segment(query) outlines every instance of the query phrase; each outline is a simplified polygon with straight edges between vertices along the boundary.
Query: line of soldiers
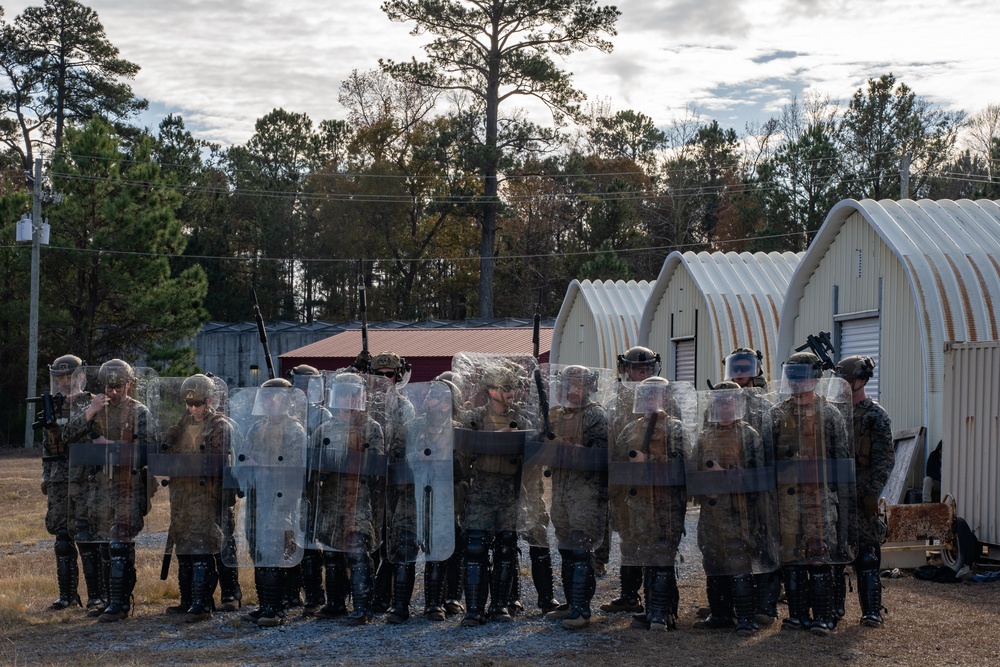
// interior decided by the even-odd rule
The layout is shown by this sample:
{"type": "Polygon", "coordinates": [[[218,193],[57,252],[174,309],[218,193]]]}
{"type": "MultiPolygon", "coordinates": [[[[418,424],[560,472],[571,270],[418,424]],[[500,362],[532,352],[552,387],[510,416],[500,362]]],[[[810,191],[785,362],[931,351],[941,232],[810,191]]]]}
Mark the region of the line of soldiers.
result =
{"type": "Polygon", "coordinates": [[[838,377],[824,378],[818,356],[798,352],[785,363],[776,392],[763,391],[759,355],[742,347],[726,358],[725,380],[707,392],[659,377],[660,355],[635,347],[619,357],[617,378],[607,369],[542,364],[527,356],[457,354],[451,371],[428,383],[411,383],[407,361],[389,351],[332,373],[305,366],[256,387],[229,390],[218,377],[161,378],[116,359],[94,368],[67,354],[51,364],[52,387],[69,416],[46,428],[43,489],[50,498],[46,526],[55,536],[59,595],[53,610],[83,604],[77,593],[77,546],[87,585],[87,608],[105,622],[128,616],[135,579],[135,543],[156,488],[168,488],[170,521],[162,576],[176,553],[181,601],[167,611],[196,622],[212,616],[218,586],[223,611],[241,607],[238,569],[252,567],[259,605],[243,618],[264,627],[282,624],[289,609],[301,606],[304,614],[363,626],[383,611],[389,624],[408,620],[418,559],[424,559],[425,617],[436,622],[460,613],[465,627],[510,620],[522,611],[518,543],[527,542],[539,610],[571,630],[589,625],[599,563],[608,563],[611,531],[619,535],[622,595],[601,609],[634,612],[633,626],[658,631],[676,627],[679,601],[675,564],[690,499],[700,507],[697,539],[707,577],[708,608],[700,627],[733,629],[744,637],[775,618],[782,582],[790,611],[784,626],[828,635],[844,612],[844,566],[855,564],[864,625],[882,625],[876,500],[892,465],[891,427],[884,411],[863,392],[875,366],[868,358],[848,357],[836,369],[838,377]],[[565,604],[555,598],[552,549],[559,550],[565,604]]]}

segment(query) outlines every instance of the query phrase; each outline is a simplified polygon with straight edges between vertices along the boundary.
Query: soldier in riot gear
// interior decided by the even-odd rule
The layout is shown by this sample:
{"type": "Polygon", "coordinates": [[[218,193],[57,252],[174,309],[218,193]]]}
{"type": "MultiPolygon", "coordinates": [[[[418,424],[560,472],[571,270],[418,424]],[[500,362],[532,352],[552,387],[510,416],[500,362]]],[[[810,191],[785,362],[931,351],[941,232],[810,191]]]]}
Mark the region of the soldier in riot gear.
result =
{"type": "Polygon", "coordinates": [[[231,401],[231,415],[247,434],[232,458],[232,474],[239,482],[239,496],[244,499],[238,508],[244,519],[236,523],[244,532],[242,542],[253,566],[259,605],[257,609],[244,615],[244,619],[265,628],[284,624],[287,571],[302,561],[303,490],[305,475],[305,397],[284,378],[266,380],[261,386],[234,394],[231,401]]]}
{"type": "MultiPolygon", "coordinates": [[[[724,380],[733,382],[743,390],[743,420],[764,436],[764,419],[770,409],[771,405],[764,396],[767,385],[764,375],[762,354],[747,347],[740,347],[733,350],[724,360],[724,380]]],[[[778,617],[777,604],[781,590],[781,574],[775,562],[774,568],[764,567],[762,571],[753,574],[757,610],[755,619],[758,624],[770,625],[778,617]]],[[[772,465],[770,458],[773,452],[765,446],[764,453],[767,458],[766,465],[772,465]]]]}
{"type": "MultiPolygon", "coordinates": [[[[404,426],[414,417],[413,406],[398,393],[408,382],[412,373],[412,367],[404,358],[391,351],[385,351],[372,356],[368,363],[369,395],[372,415],[383,428],[387,452],[400,447],[404,436],[404,426]]],[[[396,578],[404,589],[406,575],[387,562],[384,541],[381,548],[373,554],[375,573],[375,586],[372,608],[375,613],[387,612],[391,606],[396,578]]]]}
{"type": "Polygon", "coordinates": [[[777,525],[765,508],[773,509],[774,478],[768,467],[761,435],[743,419],[744,398],[736,382],[724,381],[714,385],[712,391],[698,393],[704,406],[705,427],[700,431],[687,471],[688,493],[699,500],[698,546],[702,551],[710,614],[695,626],[723,630],[735,626],[737,635],[750,636],[755,629],[754,573],[764,566],[773,566],[777,556],[777,525]]]}
{"type": "MultiPolygon", "coordinates": [[[[315,548],[307,547],[304,551],[301,564],[289,569],[286,578],[286,606],[296,606],[300,605],[299,594],[300,588],[306,594],[302,609],[305,616],[312,616],[325,606],[325,595],[323,585],[324,560],[321,550],[315,548]]],[[[324,398],[324,377],[317,368],[306,364],[301,364],[292,368],[288,375],[293,386],[301,390],[306,396],[307,402],[306,427],[307,438],[310,443],[315,433],[326,420],[330,418],[330,412],[323,406],[324,398]]],[[[314,511],[316,506],[310,503],[309,510],[314,511]]]]}
{"type": "Polygon", "coordinates": [[[203,374],[195,374],[185,379],[165,378],[160,381],[161,407],[170,397],[186,408],[176,424],[167,429],[158,451],[150,452],[149,473],[154,477],[162,477],[161,484],[167,486],[170,500],[170,522],[167,544],[177,553],[180,600],[179,605],[168,608],[167,613],[182,614],[189,623],[208,619],[214,609],[213,595],[219,579],[217,564],[224,546],[225,533],[223,524],[225,497],[223,490],[223,460],[230,448],[233,437],[233,424],[215,409],[216,381],[203,374]]]}
{"type": "Polygon", "coordinates": [[[346,614],[346,596],[349,589],[352,594],[353,608],[346,621],[352,625],[368,624],[373,617],[374,566],[372,556],[382,543],[385,467],[386,469],[384,430],[369,413],[366,383],[361,376],[351,373],[338,373],[327,384],[327,407],[332,415],[314,435],[309,456],[311,473],[319,476],[318,505],[309,531],[319,548],[324,551],[326,582],[326,604],[316,615],[325,619],[346,614]]]}
{"type": "MultiPolygon", "coordinates": [[[[885,538],[886,525],[878,517],[878,498],[892,470],[895,458],[890,417],[882,406],[866,395],[866,386],[874,374],[875,362],[871,357],[850,356],[841,360],[834,372],[849,383],[852,392],[855,463],[857,486],[857,514],[858,544],[857,556],[853,562],[858,584],[858,592],[862,615],[861,624],[868,627],[881,627],[883,623],[881,594],[882,588],[879,576],[881,562],[880,545],[885,538]]],[[[842,617],[846,593],[843,584],[844,578],[841,572],[835,608],[842,617]]]]}
{"type": "Polygon", "coordinates": [[[671,414],[671,399],[685,387],[693,393],[691,385],[679,385],[676,389],[664,378],[650,377],[635,387],[634,417],[612,441],[609,474],[609,493],[614,527],[621,536],[622,566],[643,567],[646,595],[645,614],[634,617],[633,626],[641,628],[663,630],[676,628],[679,600],[675,568],[675,559],[684,528],[686,501],[684,466],[689,454],[688,436],[682,421],[671,414]]]}
{"type": "Polygon", "coordinates": [[[490,595],[489,619],[509,622],[512,618],[508,608],[511,604],[515,577],[519,576],[517,564],[517,523],[525,436],[533,425],[523,406],[516,403],[516,395],[526,386],[524,369],[510,358],[488,358],[480,360],[482,365],[468,372],[470,383],[475,381],[486,395],[486,404],[463,412],[463,427],[455,431],[455,448],[462,453],[463,477],[469,484],[465,500],[465,591],[467,611],[462,626],[473,627],[486,623],[486,593],[490,595]]]}
{"type": "Polygon", "coordinates": [[[850,418],[849,389],[841,379],[822,380],[822,361],[810,351],[792,354],[782,368],[781,396],[768,415],[766,433],[772,440],[777,474],[780,535],[780,557],[789,615],[783,622],[785,629],[807,629],[820,636],[828,635],[835,627],[833,564],[853,560],[854,547],[850,523],[850,504],[854,502],[853,471],[850,433],[845,425],[850,418]]]}
{"type": "MultiPolygon", "coordinates": [[[[661,369],[661,356],[645,346],[633,346],[617,358],[617,369],[619,375],[614,402],[609,411],[609,432],[612,439],[617,436],[634,416],[632,412],[634,399],[634,388],[636,384],[650,377],[658,376],[661,369]]],[[[621,565],[619,570],[621,593],[619,597],[601,606],[602,610],[608,612],[633,612],[642,613],[644,609],[639,594],[644,578],[641,566],[621,565]]],[[[608,562],[611,539],[611,527],[610,522],[600,547],[595,550],[596,569],[599,576],[603,573],[608,562]]]]}
{"type": "Polygon", "coordinates": [[[405,438],[395,440],[389,455],[386,513],[386,549],[388,561],[393,567],[393,603],[386,622],[395,624],[405,622],[409,617],[409,606],[415,579],[415,565],[418,555],[423,551],[428,564],[439,564],[437,568],[427,566],[425,580],[425,614],[432,620],[444,620],[446,613],[443,602],[444,588],[443,566],[455,550],[455,529],[453,427],[452,415],[454,400],[449,383],[437,381],[429,383],[408,384],[401,394],[410,404],[420,406],[419,415],[405,425],[405,438]]]}
{"type": "MultiPolygon", "coordinates": [[[[566,629],[579,629],[590,624],[591,603],[596,587],[593,550],[603,538],[607,521],[607,473],[608,421],[606,411],[599,401],[600,371],[577,365],[562,368],[549,367],[546,372],[554,377],[549,414],[550,434],[540,442],[528,441],[525,459],[525,479],[534,477],[545,482],[533,490],[542,492],[540,497],[531,497],[531,490],[526,486],[526,504],[544,504],[546,498],[551,498],[550,515],[562,561],[562,583],[568,604],[546,615],[561,620],[566,629]]],[[[545,524],[541,530],[526,530],[522,533],[530,540],[540,538],[544,547],[548,547],[545,524]]]]}
{"type": "Polygon", "coordinates": [[[145,380],[138,384],[135,370],[121,359],[113,359],[101,365],[96,378],[103,391],[93,397],[86,409],[72,416],[63,430],[64,440],[71,445],[70,467],[78,467],[88,476],[73,508],[78,543],[95,542],[99,544],[107,605],[100,610],[99,621],[114,622],[127,618],[131,609],[131,598],[136,580],[134,539],[144,526],[144,518],[150,508],[145,466],[147,450],[159,439],[156,424],[147,406],[134,398],[132,393],[142,393],[147,387],[145,380]]]}
{"type": "MultiPolygon", "coordinates": [[[[71,404],[86,406],[92,398],[81,385],[81,376],[73,373],[84,362],[78,357],[68,354],[56,358],[50,366],[50,394],[61,397],[63,406],[55,424],[45,424],[42,441],[43,480],[41,488],[47,499],[46,530],[55,537],[55,548],[59,597],[48,609],[59,610],[72,606],[83,606],[78,592],[79,570],[77,559],[77,548],[69,523],[73,513],[70,507],[72,495],[71,486],[76,487],[80,481],[77,474],[71,480],[68,462],[68,449],[63,437],[62,428],[67,422],[71,404]]],[[[88,608],[101,603],[101,593],[99,571],[100,556],[98,552],[81,546],[86,583],[88,590],[88,608]]]]}
{"type": "MultiPolygon", "coordinates": [[[[467,483],[463,478],[462,458],[453,454],[454,514],[455,549],[451,556],[443,561],[426,560],[424,575],[425,605],[425,617],[432,621],[444,621],[446,617],[465,613],[465,608],[461,601],[463,596],[465,563],[464,558],[464,535],[463,522],[465,490],[467,483]]],[[[445,371],[437,376],[435,380],[442,382],[449,388],[451,397],[451,429],[461,426],[463,409],[460,403],[463,395],[464,380],[460,374],[452,371],[445,371]]],[[[439,427],[431,424],[430,431],[439,427]]]]}

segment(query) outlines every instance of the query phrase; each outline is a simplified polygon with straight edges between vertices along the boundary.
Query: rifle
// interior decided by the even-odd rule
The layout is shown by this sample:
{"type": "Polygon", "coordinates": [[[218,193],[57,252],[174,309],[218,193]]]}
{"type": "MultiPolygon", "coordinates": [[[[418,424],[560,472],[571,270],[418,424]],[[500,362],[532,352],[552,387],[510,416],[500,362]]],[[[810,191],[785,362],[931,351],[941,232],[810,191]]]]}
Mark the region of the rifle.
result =
{"type": "MultiPolygon", "coordinates": [[[[370,358],[368,338],[367,307],[366,289],[363,272],[363,267],[359,271],[359,307],[361,319],[362,347],[362,352],[360,356],[364,357],[366,360],[370,358]]],[[[371,369],[359,369],[360,371],[365,372],[371,369]]]]}
{"type": "Polygon", "coordinates": [[[268,379],[275,379],[274,367],[269,348],[265,326],[259,306],[258,298],[254,286],[252,293],[254,303],[253,308],[260,341],[263,347],[264,355],[268,373],[268,379]]]}
{"type": "Polygon", "coordinates": [[[825,332],[821,331],[818,335],[808,334],[806,344],[794,349],[798,352],[804,351],[808,348],[812,352],[821,360],[823,370],[832,370],[835,366],[829,355],[835,352],[830,336],[830,332],[825,332]]]}
{"type": "Polygon", "coordinates": [[[533,356],[536,362],[536,366],[534,370],[534,378],[539,398],[539,404],[543,419],[544,425],[544,437],[550,439],[554,439],[554,434],[552,433],[549,412],[549,402],[546,390],[543,381],[538,363],[540,355],[540,306],[536,306],[533,321],[533,356]]]}

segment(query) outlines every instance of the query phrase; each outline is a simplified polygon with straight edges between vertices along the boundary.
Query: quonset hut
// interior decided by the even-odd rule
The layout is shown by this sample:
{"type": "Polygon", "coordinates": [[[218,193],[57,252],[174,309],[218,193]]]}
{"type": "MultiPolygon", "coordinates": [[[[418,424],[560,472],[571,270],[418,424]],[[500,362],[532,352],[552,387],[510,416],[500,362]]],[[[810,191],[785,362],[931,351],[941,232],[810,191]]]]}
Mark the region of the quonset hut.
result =
{"type": "Polygon", "coordinates": [[[551,363],[563,365],[578,364],[594,368],[616,369],[618,356],[638,343],[639,320],[648,297],[652,290],[652,284],[646,281],[606,281],[572,280],[554,324],[550,357],[551,363]]]}
{"type": "Polygon", "coordinates": [[[670,380],[689,381],[702,390],[707,379],[714,383],[722,379],[724,358],[736,347],[747,347],[762,352],[765,377],[770,380],[781,361],[775,354],[780,314],[787,285],[804,253],[780,252],[761,253],[711,252],[672,252],[666,259],[640,319],[639,342],[662,355],[664,374],[670,380]]]}

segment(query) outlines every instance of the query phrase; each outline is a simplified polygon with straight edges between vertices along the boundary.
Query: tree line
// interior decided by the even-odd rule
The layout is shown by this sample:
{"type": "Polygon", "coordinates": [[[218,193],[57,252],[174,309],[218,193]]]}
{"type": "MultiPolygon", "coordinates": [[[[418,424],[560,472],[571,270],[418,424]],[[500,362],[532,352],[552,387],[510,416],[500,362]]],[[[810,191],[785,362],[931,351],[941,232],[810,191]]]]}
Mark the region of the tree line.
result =
{"type": "MultiPolygon", "coordinates": [[[[382,3],[386,17],[432,36],[421,61],[381,61],[370,71],[353,71],[339,86],[344,118],[318,119],[279,107],[258,120],[246,144],[226,146],[196,138],[178,115],[169,114],[154,128],[139,127],[136,118],[149,105],[130,88],[140,66],[121,57],[93,10],[74,0],[48,0],[9,20],[0,11],[0,226],[7,241],[0,245],[0,368],[0,394],[18,403],[24,388],[29,251],[12,243],[16,219],[30,210],[34,158],[45,156],[45,189],[63,197],[43,207],[52,235],[42,255],[40,342],[42,362],[71,351],[90,361],[142,354],[166,373],[193,371],[193,351],[175,346],[206,321],[248,320],[255,288],[265,320],[332,321],[358,319],[358,285],[367,285],[370,320],[529,316],[536,306],[554,316],[571,279],[653,279],[671,250],[804,251],[832,205],[843,198],[898,198],[905,179],[910,198],[1000,198],[1000,106],[993,105],[973,115],[941,109],[889,73],[872,78],[845,101],[814,97],[794,100],[772,119],[736,130],[692,112],[660,128],[641,110],[617,109],[609,98],[588,100],[554,59],[588,48],[611,51],[618,9],[588,0],[451,0],[435,3],[395,0],[382,3]],[[550,114],[533,119],[518,104],[518,99],[542,99],[550,114]]],[[[19,437],[17,422],[0,435],[19,437]]]]}

